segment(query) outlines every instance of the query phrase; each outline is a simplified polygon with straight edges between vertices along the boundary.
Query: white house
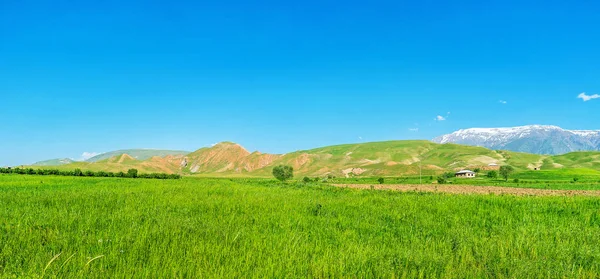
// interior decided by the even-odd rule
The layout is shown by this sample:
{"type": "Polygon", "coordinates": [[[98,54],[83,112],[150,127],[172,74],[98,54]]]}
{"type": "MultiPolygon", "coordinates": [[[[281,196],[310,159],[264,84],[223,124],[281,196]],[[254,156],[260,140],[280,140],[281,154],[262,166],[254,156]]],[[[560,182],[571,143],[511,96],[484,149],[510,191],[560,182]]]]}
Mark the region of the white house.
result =
{"type": "Polygon", "coordinates": [[[460,178],[474,178],[476,175],[476,173],[470,170],[462,170],[460,171],[455,173],[455,177],[460,178]]]}

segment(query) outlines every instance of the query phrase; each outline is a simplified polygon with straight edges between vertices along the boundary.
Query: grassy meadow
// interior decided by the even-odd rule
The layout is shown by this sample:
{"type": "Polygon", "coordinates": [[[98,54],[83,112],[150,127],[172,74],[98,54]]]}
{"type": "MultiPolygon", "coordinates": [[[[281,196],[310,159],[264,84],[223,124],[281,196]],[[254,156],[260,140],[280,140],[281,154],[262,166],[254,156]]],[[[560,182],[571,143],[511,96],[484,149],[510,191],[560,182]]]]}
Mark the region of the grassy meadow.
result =
{"type": "Polygon", "coordinates": [[[307,278],[597,278],[600,273],[600,199],[591,197],[536,197],[461,195],[358,190],[331,187],[324,184],[281,183],[265,179],[225,179],[187,178],[176,180],[0,175],[0,278],[231,278],[298,277],[307,278]]]}
{"type": "Polygon", "coordinates": [[[564,277],[597,278],[600,274],[600,199],[588,197],[535,197],[456,195],[359,190],[336,188],[321,184],[281,183],[263,179],[217,179],[145,180],[141,179],[0,175],[0,278],[166,278],[270,277],[355,278],[376,277],[399,278],[517,278],[564,277]]]}

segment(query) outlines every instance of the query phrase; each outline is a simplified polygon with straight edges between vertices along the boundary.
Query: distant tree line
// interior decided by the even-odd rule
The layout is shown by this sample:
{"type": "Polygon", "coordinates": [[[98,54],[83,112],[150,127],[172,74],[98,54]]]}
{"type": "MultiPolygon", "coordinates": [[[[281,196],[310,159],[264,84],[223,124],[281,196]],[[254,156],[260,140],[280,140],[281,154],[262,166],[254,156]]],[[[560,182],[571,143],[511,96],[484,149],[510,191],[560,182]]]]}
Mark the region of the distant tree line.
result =
{"type": "Polygon", "coordinates": [[[110,172],[100,171],[96,172],[90,171],[83,171],[80,169],[76,169],[72,171],[65,170],[49,169],[18,168],[0,168],[0,174],[5,174],[37,175],[47,175],[68,176],[91,177],[107,177],[130,178],[160,179],[180,179],[182,175],[176,174],[155,173],[139,174],[137,169],[130,169],[126,172],[110,172]]]}

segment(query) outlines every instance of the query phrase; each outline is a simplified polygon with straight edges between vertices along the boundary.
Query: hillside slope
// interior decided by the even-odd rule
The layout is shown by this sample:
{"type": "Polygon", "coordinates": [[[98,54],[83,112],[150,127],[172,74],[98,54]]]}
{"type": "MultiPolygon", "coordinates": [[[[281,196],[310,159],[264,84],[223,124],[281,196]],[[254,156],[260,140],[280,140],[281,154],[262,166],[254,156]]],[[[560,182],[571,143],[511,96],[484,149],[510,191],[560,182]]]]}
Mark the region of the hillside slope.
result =
{"type": "Polygon", "coordinates": [[[61,159],[54,159],[37,162],[32,165],[35,166],[57,166],[69,164],[76,162],[76,161],[73,160],[68,158],[63,158],[61,159]]]}
{"type": "Polygon", "coordinates": [[[88,162],[96,162],[108,159],[112,157],[118,156],[123,154],[127,154],[133,158],[137,160],[147,160],[155,156],[162,157],[169,155],[185,155],[191,152],[188,151],[170,150],[146,149],[128,149],[126,150],[120,150],[104,153],[91,158],[85,161],[88,162]]]}
{"type": "Polygon", "coordinates": [[[508,164],[519,170],[581,168],[600,170],[600,152],[579,152],[556,156],[540,155],[507,151],[496,151],[481,147],[452,144],[439,144],[428,141],[388,141],[367,143],[339,145],[299,151],[281,155],[250,152],[238,144],[227,142],[220,143],[208,148],[202,148],[186,155],[155,156],[145,160],[139,160],[128,154],[122,154],[94,162],[78,162],[56,167],[62,169],[70,169],[79,168],[83,170],[104,171],[126,171],[130,168],[135,168],[144,173],[155,172],[210,176],[243,176],[270,177],[273,167],[282,164],[294,166],[296,176],[324,176],[331,175],[339,177],[368,176],[393,176],[414,175],[421,172],[425,175],[435,175],[443,172],[478,168],[486,169],[491,164],[503,165],[508,164]]]}

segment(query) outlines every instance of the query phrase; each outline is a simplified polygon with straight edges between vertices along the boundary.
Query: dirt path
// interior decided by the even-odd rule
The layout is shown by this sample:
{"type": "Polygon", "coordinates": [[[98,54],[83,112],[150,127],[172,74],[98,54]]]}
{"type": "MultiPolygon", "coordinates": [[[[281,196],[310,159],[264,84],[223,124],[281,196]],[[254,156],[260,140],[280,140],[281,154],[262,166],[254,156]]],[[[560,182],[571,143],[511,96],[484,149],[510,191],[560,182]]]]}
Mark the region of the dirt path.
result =
{"type": "Polygon", "coordinates": [[[378,190],[393,190],[405,192],[410,191],[432,192],[436,192],[456,194],[494,194],[499,195],[503,194],[523,196],[572,196],[576,195],[589,196],[600,196],[600,190],[555,190],[543,189],[521,188],[486,186],[460,185],[384,185],[354,184],[335,184],[332,186],[360,189],[370,189],[372,188],[378,190]]]}

